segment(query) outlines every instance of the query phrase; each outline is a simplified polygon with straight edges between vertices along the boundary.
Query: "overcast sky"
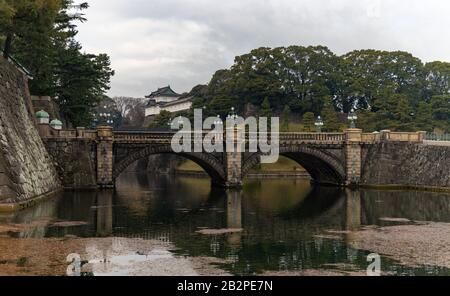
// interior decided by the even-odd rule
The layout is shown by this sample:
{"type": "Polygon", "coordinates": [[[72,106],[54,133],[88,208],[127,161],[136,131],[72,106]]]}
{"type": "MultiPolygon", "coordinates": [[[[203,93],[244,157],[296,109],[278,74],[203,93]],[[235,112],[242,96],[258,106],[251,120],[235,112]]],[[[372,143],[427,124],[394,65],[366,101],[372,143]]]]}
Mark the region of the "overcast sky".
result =
{"type": "Polygon", "coordinates": [[[338,55],[356,49],[406,50],[425,61],[441,60],[450,62],[450,1],[444,0],[87,0],[91,6],[86,13],[88,22],[79,26],[79,39],[87,52],[109,54],[116,74],[112,81],[110,95],[143,97],[157,88],[170,84],[174,90],[181,93],[190,90],[194,85],[207,83],[216,70],[231,67],[235,56],[248,52],[252,49],[263,46],[273,47],[295,45],[326,45],[338,55]]]}

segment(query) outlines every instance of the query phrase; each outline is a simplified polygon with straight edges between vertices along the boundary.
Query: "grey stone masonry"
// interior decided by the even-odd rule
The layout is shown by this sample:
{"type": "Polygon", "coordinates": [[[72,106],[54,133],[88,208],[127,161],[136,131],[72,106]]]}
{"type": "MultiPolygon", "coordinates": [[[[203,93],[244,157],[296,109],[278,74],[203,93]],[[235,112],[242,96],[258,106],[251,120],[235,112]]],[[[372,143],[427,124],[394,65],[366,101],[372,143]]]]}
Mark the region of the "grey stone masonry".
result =
{"type": "Polygon", "coordinates": [[[108,126],[97,126],[98,133],[97,148],[97,182],[100,187],[105,188],[114,187],[113,172],[113,136],[112,127],[108,126]]]}
{"type": "Polygon", "coordinates": [[[32,109],[28,86],[28,78],[8,61],[0,56],[0,203],[18,203],[58,190],[61,186],[56,170],[51,159],[44,146],[31,116],[32,109]]]}

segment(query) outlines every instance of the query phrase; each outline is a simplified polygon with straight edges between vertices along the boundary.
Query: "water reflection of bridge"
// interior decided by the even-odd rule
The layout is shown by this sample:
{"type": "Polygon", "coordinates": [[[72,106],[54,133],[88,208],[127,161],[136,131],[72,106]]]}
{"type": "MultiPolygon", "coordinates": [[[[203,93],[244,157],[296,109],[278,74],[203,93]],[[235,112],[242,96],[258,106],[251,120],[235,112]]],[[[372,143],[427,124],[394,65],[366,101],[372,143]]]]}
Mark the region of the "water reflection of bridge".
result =
{"type": "MultiPolygon", "coordinates": [[[[137,230],[132,230],[119,224],[115,224],[114,209],[113,196],[112,192],[106,191],[99,191],[97,197],[97,205],[95,208],[95,232],[98,237],[115,236],[152,240],[156,240],[167,243],[173,242],[177,240],[176,227],[160,227],[156,226],[137,230]]],[[[302,228],[307,228],[316,222],[325,219],[333,220],[338,229],[353,231],[358,229],[361,224],[361,200],[360,191],[345,190],[339,198],[336,198],[329,203],[325,212],[319,213],[312,213],[302,221],[302,217],[298,217],[303,224],[302,228]]],[[[233,247],[237,248],[241,245],[242,235],[246,230],[247,226],[255,231],[255,223],[259,222],[250,220],[251,215],[243,212],[243,192],[240,190],[228,190],[224,191],[225,203],[224,223],[221,228],[231,230],[226,234],[228,244],[233,247]],[[246,220],[248,225],[244,225],[243,220],[246,220]]],[[[286,229],[286,225],[282,223],[290,223],[281,218],[276,221],[272,221],[272,229],[278,228],[279,230],[286,229]]],[[[294,209],[293,212],[298,211],[303,212],[302,205],[299,205],[300,209],[294,209]]],[[[317,192],[313,192],[310,198],[317,198],[317,192]]],[[[308,200],[304,206],[308,209],[310,203],[308,200]]],[[[193,215],[201,215],[205,211],[201,211],[193,215]]],[[[212,235],[212,245],[214,242],[214,237],[218,235],[212,235]]],[[[284,240],[281,236],[279,240],[284,240]]],[[[194,231],[198,229],[191,229],[194,231]]]]}

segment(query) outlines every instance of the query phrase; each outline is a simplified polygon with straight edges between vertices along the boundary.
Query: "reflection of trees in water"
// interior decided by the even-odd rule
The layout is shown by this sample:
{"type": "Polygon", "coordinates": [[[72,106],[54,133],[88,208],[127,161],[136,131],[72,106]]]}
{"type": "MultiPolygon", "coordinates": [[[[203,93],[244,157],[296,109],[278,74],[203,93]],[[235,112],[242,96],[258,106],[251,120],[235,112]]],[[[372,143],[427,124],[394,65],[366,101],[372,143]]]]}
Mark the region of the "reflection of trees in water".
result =
{"type": "Polygon", "coordinates": [[[362,210],[362,220],[364,224],[379,224],[379,218],[386,217],[395,217],[406,218],[417,221],[431,221],[450,222],[450,194],[446,193],[438,193],[419,191],[387,191],[361,190],[362,210]]]}
{"type": "Polygon", "coordinates": [[[244,184],[243,191],[246,199],[251,199],[261,208],[273,212],[280,212],[287,211],[300,204],[308,195],[311,192],[312,188],[309,180],[302,179],[298,180],[294,179],[260,179],[256,180],[247,180],[244,184]]]}
{"type": "Polygon", "coordinates": [[[35,238],[52,237],[60,237],[68,234],[82,236],[88,236],[90,232],[88,225],[68,226],[57,226],[53,225],[54,222],[63,221],[78,221],[93,223],[91,207],[95,205],[96,201],[96,192],[88,191],[67,191],[44,200],[38,203],[34,206],[1,219],[1,223],[7,223],[26,224],[18,235],[20,237],[31,237],[35,238]]]}
{"type": "Polygon", "coordinates": [[[329,229],[355,229],[361,224],[375,224],[381,216],[404,217],[417,220],[449,221],[450,194],[420,192],[352,191],[331,187],[313,187],[303,181],[295,180],[247,180],[242,191],[228,191],[218,188],[211,188],[208,179],[186,178],[175,178],[167,175],[153,176],[135,174],[123,175],[116,191],[86,192],[66,192],[62,199],[49,200],[10,219],[16,222],[27,222],[47,217],[53,220],[88,221],[93,229],[87,227],[49,228],[45,225],[30,232],[25,236],[64,236],[64,234],[138,237],[171,242],[184,254],[210,256],[231,259],[235,264],[228,266],[238,273],[246,273],[266,269],[287,269],[292,270],[319,267],[323,264],[338,262],[352,262],[366,267],[365,253],[349,249],[344,241],[326,239],[315,236],[329,229]],[[196,229],[205,228],[244,228],[243,232],[209,236],[196,234],[196,229]]]}

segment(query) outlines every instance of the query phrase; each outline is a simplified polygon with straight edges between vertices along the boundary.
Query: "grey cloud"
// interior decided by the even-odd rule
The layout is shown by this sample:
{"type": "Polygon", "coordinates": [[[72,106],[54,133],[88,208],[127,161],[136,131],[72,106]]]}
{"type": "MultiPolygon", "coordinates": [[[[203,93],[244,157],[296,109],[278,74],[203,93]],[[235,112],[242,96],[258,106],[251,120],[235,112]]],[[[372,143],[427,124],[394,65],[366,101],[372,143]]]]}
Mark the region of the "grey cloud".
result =
{"type": "Polygon", "coordinates": [[[113,80],[110,95],[124,95],[143,96],[159,86],[170,84],[179,92],[188,91],[197,83],[206,83],[217,69],[229,67],[235,56],[260,46],[317,45],[325,45],[339,55],[354,49],[369,48],[388,50],[407,50],[425,61],[436,60],[450,60],[448,32],[450,5],[449,1],[433,0],[424,1],[418,0],[242,0],[215,1],[209,0],[128,0],[92,0],[87,16],[90,21],[80,26],[80,38],[87,51],[105,52],[111,55],[113,66],[118,73],[113,80]]]}

